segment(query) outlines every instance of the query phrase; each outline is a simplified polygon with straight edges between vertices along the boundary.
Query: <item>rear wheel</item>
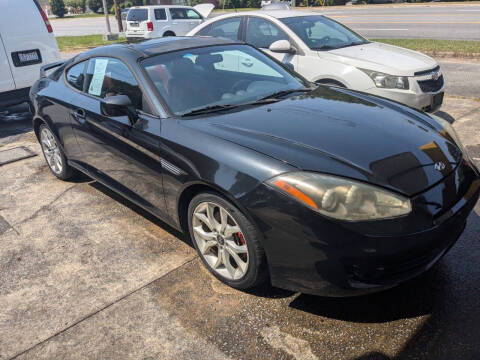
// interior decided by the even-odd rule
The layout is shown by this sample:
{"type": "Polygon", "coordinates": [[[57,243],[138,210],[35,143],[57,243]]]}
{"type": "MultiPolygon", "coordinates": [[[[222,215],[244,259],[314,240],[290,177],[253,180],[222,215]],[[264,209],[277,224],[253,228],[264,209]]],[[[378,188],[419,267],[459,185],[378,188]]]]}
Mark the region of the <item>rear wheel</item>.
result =
{"type": "Polygon", "coordinates": [[[52,173],[58,178],[62,180],[66,180],[70,178],[74,175],[74,169],[68,165],[67,160],[63,151],[59,145],[57,139],[53,133],[50,129],[46,124],[42,124],[39,128],[39,138],[43,153],[48,166],[52,173]]]}
{"type": "Polygon", "coordinates": [[[188,219],[190,235],[197,251],[202,261],[212,274],[225,283],[237,289],[247,289],[258,285],[266,280],[266,263],[263,249],[260,242],[260,234],[255,225],[248,220],[235,206],[223,198],[212,193],[202,193],[193,198],[188,208],[188,219]]]}

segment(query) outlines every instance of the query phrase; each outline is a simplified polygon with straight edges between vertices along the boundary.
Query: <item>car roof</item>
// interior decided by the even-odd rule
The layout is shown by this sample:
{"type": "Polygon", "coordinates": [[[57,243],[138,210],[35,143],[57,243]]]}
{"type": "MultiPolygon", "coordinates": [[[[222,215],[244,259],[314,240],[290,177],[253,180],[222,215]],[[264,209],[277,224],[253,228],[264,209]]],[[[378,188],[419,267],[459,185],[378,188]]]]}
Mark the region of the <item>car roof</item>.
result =
{"type": "Polygon", "coordinates": [[[173,51],[202,47],[219,45],[242,44],[245,42],[233,40],[226,38],[220,38],[197,36],[189,37],[185,36],[183,37],[163,37],[132,44],[117,44],[100,47],[87,51],[79,55],[78,59],[89,57],[135,57],[135,58],[152,56],[173,51]]]}
{"type": "MultiPolygon", "coordinates": [[[[276,18],[284,18],[295,17],[310,16],[314,15],[319,16],[323,16],[323,14],[317,12],[297,10],[278,10],[272,9],[274,10],[258,10],[252,11],[238,12],[222,16],[222,18],[226,17],[235,16],[249,15],[270,16],[276,18]]],[[[215,19],[217,18],[212,18],[215,19]]]]}

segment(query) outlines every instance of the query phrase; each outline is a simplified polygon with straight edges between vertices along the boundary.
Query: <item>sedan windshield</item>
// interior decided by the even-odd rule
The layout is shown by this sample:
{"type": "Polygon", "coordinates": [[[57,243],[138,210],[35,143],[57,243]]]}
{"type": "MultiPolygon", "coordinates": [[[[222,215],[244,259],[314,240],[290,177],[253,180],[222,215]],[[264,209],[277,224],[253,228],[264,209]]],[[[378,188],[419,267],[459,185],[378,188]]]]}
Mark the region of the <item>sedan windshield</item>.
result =
{"type": "Polygon", "coordinates": [[[309,91],[310,84],[296,74],[286,69],[253,47],[246,45],[228,45],[224,46],[212,46],[185,50],[162,54],[144,60],[142,64],[156,88],[174,115],[185,116],[194,115],[204,112],[222,111],[244,105],[258,105],[282,99],[290,95],[304,91],[309,91]]]}
{"type": "Polygon", "coordinates": [[[300,37],[309,48],[313,50],[329,50],[368,43],[366,39],[346,27],[335,21],[320,15],[314,15],[310,16],[304,16],[279,19],[290,28],[296,35],[300,37]]]}

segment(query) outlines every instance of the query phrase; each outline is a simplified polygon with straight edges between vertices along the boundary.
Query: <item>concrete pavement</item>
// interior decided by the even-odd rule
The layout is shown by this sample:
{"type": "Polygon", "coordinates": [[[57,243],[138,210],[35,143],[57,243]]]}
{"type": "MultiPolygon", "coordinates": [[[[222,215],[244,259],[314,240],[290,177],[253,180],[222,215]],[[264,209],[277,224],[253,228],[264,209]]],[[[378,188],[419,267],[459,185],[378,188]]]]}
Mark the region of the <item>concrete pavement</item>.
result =
{"type": "MultiPolygon", "coordinates": [[[[266,287],[250,293],[236,291],[220,283],[205,270],[185,237],[97,183],[83,176],[71,183],[54,179],[41,155],[4,166],[0,169],[0,304],[0,359],[295,359],[299,360],[332,359],[384,360],[389,359],[475,359],[480,357],[478,334],[480,330],[480,271],[479,264],[480,203],[476,207],[460,240],[438,266],[425,275],[389,291],[360,298],[332,299],[304,295],[266,287]]],[[[475,160],[480,166],[480,103],[472,100],[447,97],[442,116],[455,119],[454,126],[475,160]]],[[[40,148],[31,131],[8,138],[0,150],[24,145],[40,155],[40,148]]]]}

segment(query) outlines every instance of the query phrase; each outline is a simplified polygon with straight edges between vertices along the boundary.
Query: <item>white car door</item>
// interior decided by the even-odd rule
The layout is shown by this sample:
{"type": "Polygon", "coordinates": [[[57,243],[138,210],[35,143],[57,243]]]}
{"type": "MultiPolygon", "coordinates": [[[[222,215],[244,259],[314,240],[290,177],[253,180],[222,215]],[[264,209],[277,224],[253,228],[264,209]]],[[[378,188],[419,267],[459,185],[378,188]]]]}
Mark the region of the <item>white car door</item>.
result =
{"type": "Polygon", "coordinates": [[[299,56],[295,54],[274,53],[269,50],[270,45],[274,42],[280,40],[290,40],[289,36],[280,28],[269,20],[259,17],[249,16],[248,18],[245,36],[245,41],[250,44],[260,49],[283,63],[293,65],[293,67],[297,72],[298,60],[299,56]]]}
{"type": "Polygon", "coordinates": [[[173,32],[178,36],[182,36],[187,34],[191,28],[192,24],[189,23],[193,20],[188,18],[187,13],[188,8],[169,8],[170,15],[171,21],[171,27],[173,32]]]}
{"type": "Polygon", "coordinates": [[[0,36],[0,92],[4,92],[16,89],[15,88],[15,84],[12,75],[5,49],[1,35],[0,36]]]}

